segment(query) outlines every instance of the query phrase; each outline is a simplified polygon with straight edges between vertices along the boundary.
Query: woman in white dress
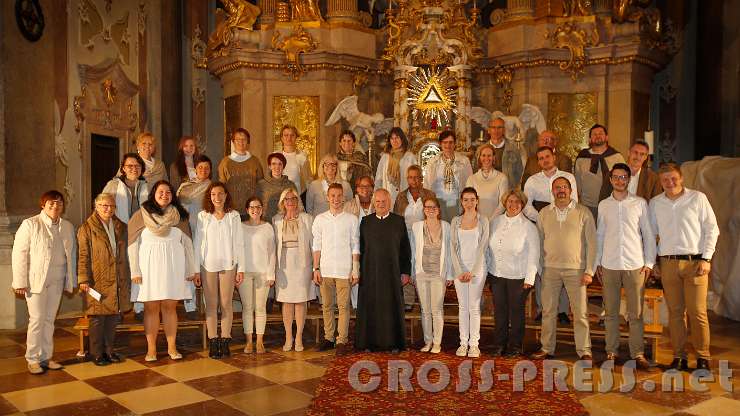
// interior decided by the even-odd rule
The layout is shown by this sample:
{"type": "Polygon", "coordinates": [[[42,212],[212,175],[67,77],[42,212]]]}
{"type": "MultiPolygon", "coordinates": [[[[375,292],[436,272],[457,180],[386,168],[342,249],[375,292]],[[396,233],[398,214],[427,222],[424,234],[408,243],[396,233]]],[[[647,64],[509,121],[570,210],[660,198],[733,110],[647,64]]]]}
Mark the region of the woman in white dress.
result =
{"type": "Polygon", "coordinates": [[[345,202],[353,199],[353,194],[351,186],[345,181],[340,178],[338,174],[338,160],[334,154],[327,154],[321,160],[319,167],[319,178],[310,183],[306,196],[306,212],[312,216],[316,216],[328,210],[329,208],[327,196],[328,186],[332,183],[340,183],[344,191],[344,198],[345,202]]]}
{"type": "Polygon", "coordinates": [[[477,192],[479,198],[478,212],[486,217],[490,219],[495,215],[502,213],[504,209],[501,203],[501,197],[509,188],[508,179],[506,175],[494,168],[496,152],[491,144],[487,143],[478,147],[476,151],[476,158],[479,169],[476,173],[468,178],[465,186],[474,188],[477,192]]]}
{"type": "Polygon", "coordinates": [[[315,298],[315,292],[312,280],[312,249],[311,251],[313,217],[303,212],[303,208],[299,197],[294,189],[290,188],[283,191],[279,199],[278,208],[279,212],[273,219],[273,225],[276,237],[277,263],[276,300],[282,303],[282,313],[286,336],[283,351],[290,351],[293,347],[292,322],[296,321],[295,351],[303,351],[302,335],[305,322],[307,306],[306,302],[315,298]]]}
{"type": "Polygon", "coordinates": [[[170,359],[177,360],[182,358],[176,347],[177,319],[176,306],[179,300],[188,299],[191,295],[186,283],[187,280],[195,280],[196,285],[201,284],[194,255],[187,212],[178,201],[169,183],[163,180],[155,183],[148,199],[142,204],[142,208],[133,215],[128,224],[128,248],[132,285],[139,287],[136,295],[132,292],[132,301],[144,302],[144,326],[148,346],[145,361],[153,361],[157,359],[156,343],[160,322],[160,312],[167,342],[170,359]]]}
{"type": "Polygon", "coordinates": [[[455,287],[458,301],[460,345],[456,352],[457,356],[467,356],[473,358],[480,356],[479,342],[480,338],[481,299],[487,276],[487,256],[489,229],[489,221],[487,217],[477,211],[479,200],[476,190],[470,186],[462,190],[460,199],[463,210],[462,215],[454,217],[451,224],[451,254],[455,287]]]}
{"type": "Polygon", "coordinates": [[[424,188],[429,189],[441,200],[442,208],[442,219],[449,221],[458,214],[459,195],[461,190],[467,182],[468,177],[472,175],[472,168],[468,157],[455,151],[457,137],[454,132],[448,130],[440,133],[439,138],[441,153],[431,158],[426,165],[423,182],[424,188]]]}
{"type": "Polygon", "coordinates": [[[145,164],[141,157],[136,153],[128,153],[123,156],[119,171],[119,176],[113,178],[107,183],[102,192],[115,195],[116,209],[115,215],[126,224],[130,218],[140,207],[141,203],[147,200],[149,193],[149,188],[144,178],[145,164]]]}
{"type": "Polygon", "coordinates": [[[266,306],[269,289],[275,284],[276,251],[275,235],[272,225],[263,220],[264,205],[257,196],[247,199],[247,207],[248,219],[242,223],[244,239],[245,278],[239,288],[239,293],[242,303],[242,315],[244,331],[246,335],[245,353],[251,353],[253,349],[252,334],[256,331],[256,353],[265,353],[263,341],[266,322],[266,306]]]}
{"type": "Polygon", "coordinates": [[[505,353],[510,357],[516,357],[523,354],[523,340],[525,329],[525,308],[526,298],[534,283],[540,262],[540,236],[536,226],[521,212],[528,201],[526,195],[517,189],[506,192],[502,197],[502,202],[506,209],[505,213],[494,218],[491,222],[489,245],[491,253],[488,270],[492,277],[492,289],[494,297],[494,348],[491,355],[499,356],[505,353]]]}
{"type": "Polygon", "coordinates": [[[294,183],[299,194],[303,194],[306,190],[313,178],[310,167],[307,154],[301,150],[297,148],[297,140],[300,135],[296,127],[289,125],[284,125],[281,130],[282,153],[286,159],[286,163],[284,169],[284,174],[294,183]]]}
{"type": "Polygon", "coordinates": [[[436,197],[427,197],[423,199],[425,220],[413,224],[410,238],[412,271],[419,297],[421,309],[421,318],[425,344],[421,352],[441,353],[441,345],[444,322],[444,315],[443,310],[446,287],[452,285],[453,279],[450,261],[450,224],[440,219],[440,204],[436,197]]]}
{"type": "Polygon", "coordinates": [[[406,176],[408,167],[412,165],[416,164],[416,157],[409,149],[409,143],[406,135],[400,127],[395,127],[390,130],[389,138],[385,146],[376,171],[375,180],[375,190],[382,188],[389,191],[392,203],[395,202],[397,196],[400,191],[408,187],[406,176]]]}
{"type": "Polygon", "coordinates": [[[230,356],[231,331],[233,319],[232,299],[235,286],[239,286],[244,279],[244,245],[240,215],[238,211],[232,207],[232,201],[224,183],[212,182],[206,190],[203,202],[203,209],[198,215],[194,245],[196,264],[204,269],[206,277],[202,279],[205,294],[206,314],[206,323],[209,341],[209,357],[217,359],[230,356]],[[218,314],[219,306],[221,313],[221,333],[219,338],[218,325],[218,314]]]}

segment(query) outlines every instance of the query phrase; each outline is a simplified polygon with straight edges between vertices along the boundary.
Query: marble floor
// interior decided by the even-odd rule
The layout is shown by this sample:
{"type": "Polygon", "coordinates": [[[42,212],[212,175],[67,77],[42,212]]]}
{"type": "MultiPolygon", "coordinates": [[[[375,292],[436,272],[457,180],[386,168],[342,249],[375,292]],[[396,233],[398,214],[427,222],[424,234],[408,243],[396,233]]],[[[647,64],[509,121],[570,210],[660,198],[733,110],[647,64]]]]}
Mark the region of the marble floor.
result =
{"type": "MultiPolygon", "coordinates": [[[[101,367],[77,360],[78,339],[71,320],[59,319],[55,336],[55,358],[65,364],[65,369],[36,376],[28,374],[24,357],[24,331],[0,331],[0,415],[156,415],[291,415],[304,413],[327,366],[333,358],[332,352],[323,353],[314,350],[313,335],[310,324],[304,336],[306,348],[304,352],[283,352],[281,324],[273,324],[268,327],[267,346],[269,351],[264,354],[244,354],[242,350],[243,334],[235,334],[231,359],[211,360],[200,346],[200,332],[184,331],[178,334],[178,345],[185,358],[174,363],[162,353],[157,363],[144,362],[145,343],[143,334],[119,334],[116,349],[129,357],[123,363],[101,367]]],[[[576,396],[592,415],[681,415],[740,416],[740,376],[732,378],[735,392],[727,391],[715,376],[715,382],[706,383],[706,391],[700,392],[689,388],[688,374],[683,376],[687,387],[684,392],[663,392],[663,372],[657,368],[653,371],[637,374],[637,388],[624,394],[618,390],[622,378],[616,375],[613,388],[606,391],[577,392],[576,396]]],[[[718,366],[718,360],[726,360],[731,369],[740,369],[740,324],[711,315],[713,366],[718,366]]],[[[558,345],[558,357],[572,366],[576,359],[575,351],[565,338],[558,345]]],[[[447,326],[443,353],[454,355],[456,327],[447,326]]],[[[658,354],[658,363],[665,364],[671,360],[668,339],[663,336],[658,354]]],[[[603,359],[603,341],[594,340],[595,360],[603,359]]],[[[527,338],[528,349],[536,349],[536,340],[527,338]]],[[[490,329],[482,332],[483,342],[491,337],[490,329]]],[[[599,373],[594,373],[594,385],[600,384],[599,373]]],[[[487,359],[485,346],[481,360],[487,359]]]]}

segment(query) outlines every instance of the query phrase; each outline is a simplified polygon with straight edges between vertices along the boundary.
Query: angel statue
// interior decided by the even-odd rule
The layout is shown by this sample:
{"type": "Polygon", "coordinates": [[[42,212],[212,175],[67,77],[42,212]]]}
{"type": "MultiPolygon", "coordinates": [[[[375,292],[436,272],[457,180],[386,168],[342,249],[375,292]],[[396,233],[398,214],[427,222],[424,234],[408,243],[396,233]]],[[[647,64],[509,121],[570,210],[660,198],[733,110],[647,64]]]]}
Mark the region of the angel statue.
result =
{"type": "Polygon", "coordinates": [[[338,104],[325,124],[325,126],[331,126],[337,123],[340,119],[344,118],[349,124],[349,128],[361,142],[366,141],[368,152],[368,158],[372,165],[375,155],[374,156],[375,137],[386,135],[393,126],[393,118],[387,118],[381,113],[369,114],[360,112],[357,105],[358,99],[358,95],[351,95],[342,99],[338,104]]]}
{"type": "Polygon", "coordinates": [[[209,50],[214,51],[222,47],[228,46],[234,36],[233,30],[238,29],[252,31],[257,18],[261,14],[261,9],[245,0],[222,0],[225,17],[218,25],[210,37],[208,43],[209,50]]]}
{"type": "Polygon", "coordinates": [[[546,129],[545,118],[538,107],[530,104],[523,104],[521,113],[517,116],[505,115],[499,111],[491,112],[482,107],[472,107],[470,115],[471,119],[486,129],[490,129],[490,123],[499,118],[504,121],[504,132],[505,144],[501,159],[502,172],[507,175],[510,186],[515,187],[520,183],[530,148],[536,140],[537,135],[546,129]],[[531,129],[537,131],[528,135],[531,129]]]}

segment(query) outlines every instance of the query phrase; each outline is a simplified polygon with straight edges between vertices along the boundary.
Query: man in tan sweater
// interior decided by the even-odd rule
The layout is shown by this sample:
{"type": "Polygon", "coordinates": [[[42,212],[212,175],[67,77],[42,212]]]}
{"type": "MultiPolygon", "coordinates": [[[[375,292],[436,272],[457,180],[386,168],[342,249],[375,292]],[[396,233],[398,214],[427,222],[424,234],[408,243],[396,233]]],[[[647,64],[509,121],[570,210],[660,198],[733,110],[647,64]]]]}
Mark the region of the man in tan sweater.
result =
{"type": "Polygon", "coordinates": [[[537,222],[543,248],[542,253],[543,260],[542,295],[543,308],[541,340],[541,350],[532,355],[533,359],[554,358],[556,343],[556,322],[559,297],[562,287],[565,286],[573,312],[573,326],[577,353],[582,360],[592,360],[587,307],[587,299],[586,286],[591,283],[594,274],[593,269],[596,253],[596,230],[593,216],[588,208],[571,199],[572,185],[569,180],[563,177],[557,177],[552,184],[552,190],[554,197],[554,203],[542,209],[537,222]]]}

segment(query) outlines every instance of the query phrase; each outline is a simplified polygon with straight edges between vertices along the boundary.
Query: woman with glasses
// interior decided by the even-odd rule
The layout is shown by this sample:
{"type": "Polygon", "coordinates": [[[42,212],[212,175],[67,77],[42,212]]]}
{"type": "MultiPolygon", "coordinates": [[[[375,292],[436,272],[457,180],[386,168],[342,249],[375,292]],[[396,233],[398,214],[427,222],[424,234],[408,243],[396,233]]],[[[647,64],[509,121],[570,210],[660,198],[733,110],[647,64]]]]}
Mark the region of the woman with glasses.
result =
{"type": "Polygon", "coordinates": [[[296,322],[295,351],[303,351],[302,335],[305,322],[307,306],[306,302],[315,298],[315,292],[312,280],[312,258],[313,254],[311,249],[313,217],[304,212],[299,196],[294,188],[288,188],[281,193],[278,205],[279,212],[273,219],[273,225],[276,238],[277,267],[276,286],[276,300],[282,303],[282,312],[285,331],[285,343],[283,347],[284,352],[292,350],[294,341],[292,328],[293,320],[296,322]]]}
{"type": "Polygon", "coordinates": [[[141,203],[147,200],[149,193],[149,189],[144,176],[145,169],[145,163],[141,157],[136,153],[128,153],[123,156],[119,170],[119,175],[108,182],[104,188],[102,193],[110,194],[115,196],[116,217],[127,224],[130,218],[140,207],[141,203]]]}
{"type": "Polygon", "coordinates": [[[442,219],[449,221],[458,214],[458,208],[460,192],[467,182],[468,178],[472,175],[472,168],[468,157],[461,153],[455,151],[457,138],[454,132],[447,130],[440,133],[438,138],[441,149],[441,153],[431,158],[425,168],[423,184],[425,188],[430,189],[441,200],[442,208],[442,219]]]}
{"type": "Polygon", "coordinates": [[[412,274],[415,280],[421,307],[422,323],[425,345],[421,348],[421,352],[430,352],[435,354],[441,352],[441,345],[444,322],[443,306],[446,287],[452,285],[453,279],[450,261],[450,224],[440,218],[440,204],[436,197],[428,197],[423,200],[424,220],[413,224],[410,239],[412,258],[412,274]]]}
{"type": "Polygon", "coordinates": [[[239,293],[242,303],[242,315],[244,331],[246,335],[245,353],[251,353],[254,349],[258,354],[266,351],[263,343],[266,321],[266,306],[269,289],[274,285],[276,260],[275,234],[273,228],[269,223],[263,220],[264,205],[258,197],[250,197],[246,206],[248,217],[242,224],[244,239],[244,249],[245,271],[244,280],[239,287],[239,293]],[[253,345],[252,335],[256,331],[256,349],[253,345]]]}
{"type": "Polygon", "coordinates": [[[353,195],[350,185],[339,177],[338,172],[338,161],[335,155],[331,154],[327,154],[321,160],[319,167],[319,179],[315,180],[309,185],[306,197],[306,212],[314,216],[321,214],[329,209],[327,195],[327,191],[330,184],[335,183],[340,183],[344,191],[344,200],[349,201],[353,195]]]}
{"type": "Polygon", "coordinates": [[[115,216],[115,197],[111,194],[100,193],[95,199],[94,213],[80,226],[77,234],[78,248],[78,283],[80,292],[88,294],[84,298],[86,309],[85,313],[89,319],[89,333],[90,351],[95,365],[100,366],[121,362],[122,358],[114,351],[116,328],[121,319],[121,314],[131,309],[130,295],[131,283],[128,266],[127,248],[127,226],[115,216]],[[101,295],[99,297],[93,296],[93,292],[101,295]]]}
{"type": "Polygon", "coordinates": [[[463,211],[462,215],[454,217],[451,224],[451,252],[454,280],[458,303],[460,346],[456,352],[457,356],[467,356],[473,358],[480,357],[479,343],[480,337],[481,298],[487,275],[486,253],[488,248],[489,222],[487,217],[479,213],[477,209],[479,202],[478,194],[474,188],[466,187],[461,193],[460,199],[463,211]]]}
{"type": "Polygon", "coordinates": [[[256,196],[262,201],[265,201],[264,217],[270,219],[277,213],[277,209],[279,198],[283,190],[290,188],[297,189],[295,185],[284,172],[287,161],[283,153],[272,153],[267,157],[268,169],[268,174],[262,179],[258,180],[256,196]]]}

